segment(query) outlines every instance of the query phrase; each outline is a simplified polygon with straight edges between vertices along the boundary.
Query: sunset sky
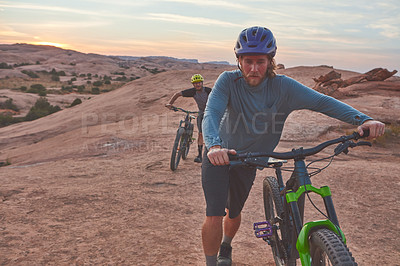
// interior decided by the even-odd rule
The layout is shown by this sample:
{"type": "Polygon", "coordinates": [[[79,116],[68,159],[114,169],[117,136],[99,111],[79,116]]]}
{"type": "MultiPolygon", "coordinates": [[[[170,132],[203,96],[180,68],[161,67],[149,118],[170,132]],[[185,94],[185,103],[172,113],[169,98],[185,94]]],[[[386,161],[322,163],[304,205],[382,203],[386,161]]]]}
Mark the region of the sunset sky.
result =
{"type": "Polygon", "coordinates": [[[242,29],[256,25],[265,26],[273,32],[277,40],[278,49],[276,59],[287,67],[303,65],[330,65],[338,68],[365,72],[376,67],[400,70],[400,7],[399,0],[338,0],[334,1],[316,0],[282,0],[278,1],[240,0],[118,0],[111,1],[106,0],[0,0],[0,43],[7,44],[16,43],[49,44],[86,53],[97,53],[107,55],[157,56],[197,59],[201,62],[210,61],[226,61],[235,64],[233,49],[237,36],[242,29]]]}

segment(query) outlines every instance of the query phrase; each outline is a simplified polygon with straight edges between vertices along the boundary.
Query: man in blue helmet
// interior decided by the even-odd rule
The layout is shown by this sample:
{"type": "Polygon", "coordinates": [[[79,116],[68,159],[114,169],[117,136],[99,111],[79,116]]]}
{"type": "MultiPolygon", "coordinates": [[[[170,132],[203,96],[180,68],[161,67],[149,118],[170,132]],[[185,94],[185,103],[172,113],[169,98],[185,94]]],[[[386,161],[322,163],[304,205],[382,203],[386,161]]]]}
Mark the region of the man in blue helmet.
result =
{"type": "Polygon", "coordinates": [[[289,114],[294,110],[307,109],[319,112],[348,123],[358,126],[358,130],[361,135],[366,128],[370,130],[370,138],[381,136],[384,132],[384,124],[333,98],[319,93],[284,75],[277,75],[275,71],[276,67],[274,58],[277,48],[275,38],[269,29],[262,27],[252,27],[244,30],[240,33],[234,49],[238,63],[238,70],[224,72],[218,78],[209,97],[206,107],[203,123],[203,133],[206,149],[203,157],[202,174],[202,184],[206,201],[206,216],[202,229],[202,239],[207,265],[231,265],[232,240],[240,226],[242,209],[246,201],[256,175],[256,169],[241,167],[230,168],[228,154],[259,151],[270,152],[274,150],[280,139],[284,123],[289,114]]]}

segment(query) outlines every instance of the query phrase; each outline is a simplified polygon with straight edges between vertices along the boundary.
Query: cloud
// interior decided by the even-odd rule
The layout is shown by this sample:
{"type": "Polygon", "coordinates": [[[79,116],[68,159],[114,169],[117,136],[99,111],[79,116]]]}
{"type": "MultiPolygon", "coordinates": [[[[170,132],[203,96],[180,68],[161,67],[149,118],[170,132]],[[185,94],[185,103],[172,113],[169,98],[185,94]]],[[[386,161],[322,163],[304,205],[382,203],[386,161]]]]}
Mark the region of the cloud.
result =
{"type": "Polygon", "coordinates": [[[6,26],[0,26],[0,35],[2,38],[7,37],[25,37],[29,36],[28,34],[16,31],[10,27],[6,26]]]}
{"type": "Polygon", "coordinates": [[[35,5],[23,3],[19,4],[1,4],[0,2],[0,7],[10,8],[19,9],[39,10],[50,11],[61,12],[78,14],[89,15],[99,15],[97,14],[99,13],[90,11],[79,9],[75,9],[64,7],[53,6],[35,5]]]}
{"type": "Polygon", "coordinates": [[[400,37],[400,25],[399,20],[400,22],[400,16],[396,17],[398,18],[388,18],[382,19],[368,25],[369,28],[381,30],[380,33],[383,36],[390,39],[395,39],[400,37]]]}
{"type": "Polygon", "coordinates": [[[233,23],[212,19],[201,17],[184,16],[180,15],[163,13],[149,13],[144,17],[142,17],[142,19],[151,20],[157,20],[177,23],[192,24],[208,26],[213,25],[225,27],[237,27],[241,25],[233,23]]]}
{"type": "Polygon", "coordinates": [[[99,27],[111,24],[110,22],[102,21],[75,21],[77,22],[71,21],[51,21],[53,22],[43,23],[34,23],[36,24],[28,23],[8,23],[9,26],[26,27],[42,29],[45,28],[50,28],[63,29],[70,28],[74,29],[74,28],[78,29],[94,27],[99,27]]]}

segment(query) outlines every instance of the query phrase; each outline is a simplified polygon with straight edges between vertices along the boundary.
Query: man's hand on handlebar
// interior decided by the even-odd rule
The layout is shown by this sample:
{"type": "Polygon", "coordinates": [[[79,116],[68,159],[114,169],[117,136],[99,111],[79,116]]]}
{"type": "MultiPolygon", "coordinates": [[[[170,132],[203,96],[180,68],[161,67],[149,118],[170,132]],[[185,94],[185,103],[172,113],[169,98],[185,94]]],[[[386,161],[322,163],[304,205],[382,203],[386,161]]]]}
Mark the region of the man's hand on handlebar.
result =
{"type": "Polygon", "coordinates": [[[229,149],[223,148],[220,146],[214,146],[210,148],[207,154],[207,156],[210,161],[213,165],[229,165],[230,161],[229,160],[228,154],[236,154],[236,151],[233,149],[229,149]]]}
{"type": "Polygon", "coordinates": [[[168,104],[170,103],[166,104],[165,103],[165,107],[166,107],[171,110],[172,110],[172,106],[173,108],[172,104],[168,104]]]}
{"type": "Polygon", "coordinates": [[[373,120],[367,120],[361,125],[357,128],[358,133],[362,136],[364,134],[364,130],[367,129],[369,129],[369,136],[366,138],[369,139],[373,139],[383,135],[385,130],[385,124],[379,121],[373,120]]]}

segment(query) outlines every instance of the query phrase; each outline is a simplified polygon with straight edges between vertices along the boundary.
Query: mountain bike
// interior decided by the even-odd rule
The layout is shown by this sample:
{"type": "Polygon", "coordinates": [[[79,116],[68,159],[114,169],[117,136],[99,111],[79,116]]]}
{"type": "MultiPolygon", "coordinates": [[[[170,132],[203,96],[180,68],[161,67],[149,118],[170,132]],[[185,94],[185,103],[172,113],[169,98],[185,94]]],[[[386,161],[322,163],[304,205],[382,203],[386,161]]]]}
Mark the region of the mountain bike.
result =
{"type": "Polygon", "coordinates": [[[188,111],[178,107],[171,106],[171,110],[176,111],[181,111],[186,114],[184,120],[181,120],[177,131],[175,140],[173,146],[170,163],[170,169],[174,172],[177,168],[181,158],[185,160],[189,152],[190,146],[192,144],[193,140],[192,136],[193,134],[194,125],[191,121],[196,118],[193,114],[198,114],[198,112],[188,111]]]}
{"type": "Polygon", "coordinates": [[[350,148],[365,145],[371,146],[370,142],[362,141],[354,142],[369,135],[369,131],[364,130],[362,138],[357,132],[335,139],[324,142],[312,148],[306,149],[300,148],[287,152],[280,153],[274,152],[257,152],[229,155],[231,166],[243,165],[259,169],[274,168],[276,177],[268,176],[263,180],[263,196],[266,221],[254,223],[254,231],[257,238],[261,238],[270,245],[276,265],[296,265],[296,259],[300,257],[301,265],[358,265],[346,245],[346,239],[340,227],[332,199],[330,189],[327,185],[317,188],[311,185],[311,177],[319,173],[330,165],[334,157],[342,153],[348,154],[350,148]],[[308,222],[303,224],[306,194],[313,207],[327,219],[308,222]],[[305,161],[306,157],[316,154],[333,144],[339,144],[334,150],[333,155],[325,158],[312,161],[306,166],[305,161]],[[308,195],[312,192],[322,197],[326,213],[322,212],[314,203],[308,195]],[[316,161],[330,160],[327,165],[322,168],[309,167],[316,161]],[[284,185],[281,171],[289,171],[293,173],[284,185]],[[294,160],[294,167],[282,167],[290,159],[294,160]]]}

